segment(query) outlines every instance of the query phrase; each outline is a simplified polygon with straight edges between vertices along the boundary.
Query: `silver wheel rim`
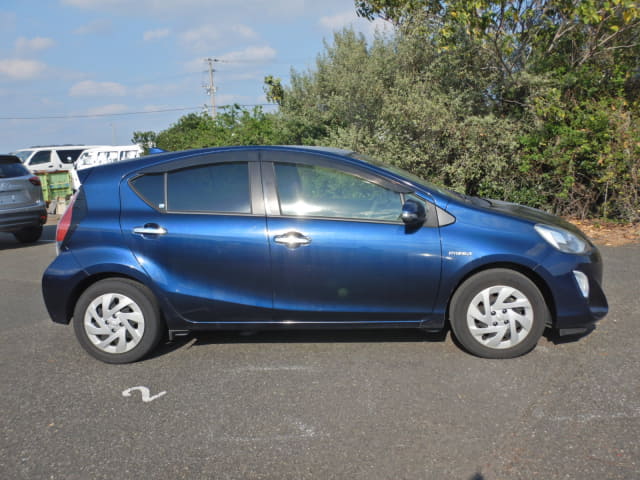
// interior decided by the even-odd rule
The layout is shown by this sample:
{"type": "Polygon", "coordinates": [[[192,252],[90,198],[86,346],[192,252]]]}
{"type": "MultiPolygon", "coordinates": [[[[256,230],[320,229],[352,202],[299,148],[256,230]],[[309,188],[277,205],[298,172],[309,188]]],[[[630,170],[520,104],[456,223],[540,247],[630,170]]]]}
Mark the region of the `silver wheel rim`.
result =
{"type": "Polygon", "coordinates": [[[95,298],[86,309],[84,319],[84,327],[87,337],[95,347],[106,353],[117,354],[128,352],[137,346],[143,337],[145,325],[144,317],[140,308],[131,298],[121,294],[108,293],[95,298]]]}
{"type": "Polygon", "coordinates": [[[514,347],[522,342],[532,330],[534,316],[532,305],[528,298],[520,291],[512,287],[499,285],[487,288],[478,293],[472,300],[467,311],[467,325],[473,338],[484,346],[494,349],[504,349],[514,347]]]}

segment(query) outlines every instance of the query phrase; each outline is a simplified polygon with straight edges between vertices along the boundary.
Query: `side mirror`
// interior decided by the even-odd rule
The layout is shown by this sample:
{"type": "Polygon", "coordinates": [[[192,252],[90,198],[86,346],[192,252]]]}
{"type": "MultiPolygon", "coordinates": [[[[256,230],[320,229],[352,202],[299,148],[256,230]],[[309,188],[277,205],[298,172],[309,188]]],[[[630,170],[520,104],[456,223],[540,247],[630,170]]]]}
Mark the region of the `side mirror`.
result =
{"type": "Polygon", "coordinates": [[[401,218],[404,223],[409,226],[416,226],[421,225],[425,222],[426,218],[426,210],[422,204],[414,200],[408,199],[404,204],[402,208],[401,218]]]}

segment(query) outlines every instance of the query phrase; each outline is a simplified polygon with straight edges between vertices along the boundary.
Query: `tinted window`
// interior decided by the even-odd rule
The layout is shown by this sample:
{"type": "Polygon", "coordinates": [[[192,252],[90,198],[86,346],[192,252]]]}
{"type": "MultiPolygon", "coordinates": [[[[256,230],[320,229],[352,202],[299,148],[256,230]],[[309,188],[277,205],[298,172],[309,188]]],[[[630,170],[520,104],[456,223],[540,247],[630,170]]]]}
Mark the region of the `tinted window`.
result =
{"type": "Polygon", "coordinates": [[[71,150],[66,149],[64,150],[56,150],[57,153],[62,163],[71,163],[75,162],[83,151],[83,149],[71,150]]]}
{"type": "Polygon", "coordinates": [[[31,159],[29,163],[29,165],[33,165],[44,164],[49,163],[50,159],[50,151],[37,151],[31,159]]]}
{"type": "Polygon", "coordinates": [[[282,215],[360,219],[394,221],[398,220],[401,212],[401,199],[399,194],[353,175],[333,169],[314,166],[286,164],[276,164],[276,177],[282,215]]]}
{"type": "Polygon", "coordinates": [[[155,208],[160,209],[164,209],[165,205],[164,196],[164,174],[151,174],[139,177],[133,180],[131,184],[135,191],[142,199],[155,208]]]}
{"type": "Polygon", "coordinates": [[[16,177],[25,176],[30,174],[28,170],[20,163],[10,163],[0,162],[0,178],[11,178],[16,177]]]}
{"type": "Polygon", "coordinates": [[[167,209],[173,211],[236,213],[251,213],[248,168],[247,163],[224,163],[184,169],[168,173],[167,186],[168,194],[167,209]]]}

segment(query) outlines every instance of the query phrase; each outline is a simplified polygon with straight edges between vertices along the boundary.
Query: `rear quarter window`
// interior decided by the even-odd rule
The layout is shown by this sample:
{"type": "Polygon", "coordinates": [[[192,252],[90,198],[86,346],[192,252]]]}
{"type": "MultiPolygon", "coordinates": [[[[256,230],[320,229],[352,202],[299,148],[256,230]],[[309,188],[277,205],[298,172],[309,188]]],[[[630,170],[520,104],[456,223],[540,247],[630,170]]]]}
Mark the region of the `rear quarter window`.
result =
{"type": "Polygon", "coordinates": [[[130,184],[131,186],[138,196],[155,209],[162,210],[165,208],[164,190],[164,174],[147,174],[133,179],[130,184]]]}

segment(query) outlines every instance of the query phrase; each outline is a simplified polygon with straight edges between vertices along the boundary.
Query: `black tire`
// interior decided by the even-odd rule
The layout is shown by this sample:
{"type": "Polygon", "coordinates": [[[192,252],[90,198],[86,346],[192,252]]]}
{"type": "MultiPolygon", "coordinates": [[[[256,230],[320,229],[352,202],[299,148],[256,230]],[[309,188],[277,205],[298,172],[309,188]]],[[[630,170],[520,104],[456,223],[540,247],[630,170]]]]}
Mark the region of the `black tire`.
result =
{"type": "Polygon", "coordinates": [[[464,281],[451,298],[449,320],[454,334],[459,343],[469,352],[479,357],[498,359],[518,357],[532,350],[537,344],[550,318],[549,310],[544,298],[537,286],[525,275],[509,269],[494,269],[481,272],[464,281]],[[488,298],[489,308],[484,307],[488,298]]]}
{"type": "Polygon", "coordinates": [[[33,243],[39,240],[42,234],[43,230],[43,226],[33,226],[29,227],[26,227],[14,233],[15,238],[22,243],[33,243]]]}
{"type": "Polygon", "coordinates": [[[157,302],[153,294],[146,286],[128,279],[113,278],[99,281],[89,287],[80,297],[75,306],[73,322],[75,334],[82,347],[94,357],[104,362],[118,364],[134,362],[146,356],[156,347],[162,336],[165,329],[157,302]],[[104,318],[103,303],[109,300],[115,314],[104,318]],[[89,308],[96,301],[95,313],[91,314],[89,308]],[[103,296],[113,294],[111,299],[103,296]],[[94,332],[88,332],[87,328],[92,328],[94,332]],[[104,345],[111,338],[111,342],[104,345]],[[123,349],[119,353],[116,349],[123,349]],[[119,307],[121,301],[123,306],[119,307]]]}

